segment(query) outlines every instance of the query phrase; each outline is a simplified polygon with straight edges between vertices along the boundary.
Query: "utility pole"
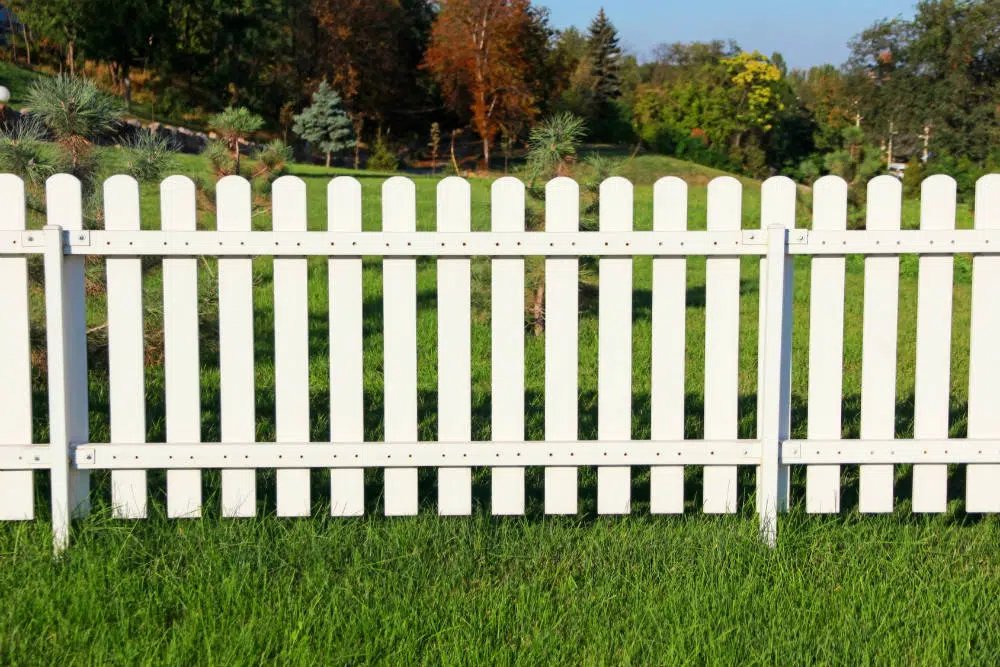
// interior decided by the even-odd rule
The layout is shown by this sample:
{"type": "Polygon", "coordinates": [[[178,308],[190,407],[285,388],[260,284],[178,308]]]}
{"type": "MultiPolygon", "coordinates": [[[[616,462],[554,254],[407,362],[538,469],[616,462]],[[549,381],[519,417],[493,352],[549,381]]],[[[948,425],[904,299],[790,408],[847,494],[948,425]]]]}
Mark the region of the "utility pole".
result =
{"type": "Polygon", "coordinates": [[[932,126],[929,124],[924,126],[924,134],[918,135],[923,141],[923,145],[922,162],[926,164],[929,158],[929,143],[931,135],[932,126]]]}
{"type": "Polygon", "coordinates": [[[891,166],[893,162],[893,138],[895,133],[894,126],[894,122],[890,120],[889,127],[888,145],[887,154],[887,169],[891,169],[891,166]]]}

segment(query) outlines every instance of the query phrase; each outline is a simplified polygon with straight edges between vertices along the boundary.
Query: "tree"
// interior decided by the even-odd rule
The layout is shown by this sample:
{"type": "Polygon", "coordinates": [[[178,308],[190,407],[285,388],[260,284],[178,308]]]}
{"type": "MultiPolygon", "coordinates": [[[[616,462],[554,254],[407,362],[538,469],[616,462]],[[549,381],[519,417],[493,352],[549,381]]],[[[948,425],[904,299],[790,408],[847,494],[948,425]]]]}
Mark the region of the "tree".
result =
{"type": "Polygon", "coordinates": [[[38,78],[29,90],[27,101],[31,112],[66,150],[69,155],[72,169],[76,171],[89,148],[92,140],[108,133],[116,127],[122,115],[120,101],[99,91],[92,82],[72,76],[61,75],[53,77],[38,78]]]}
{"type": "Polygon", "coordinates": [[[378,127],[390,119],[390,113],[405,114],[426,97],[423,74],[419,69],[429,31],[430,9],[426,0],[311,0],[310,8],[319,38],[314,56],[321,72],[342,96],[346,110],[353,124],[355,139],[355,169],[360,165],[359,151],[367,123],[373,120],[378,127]]]}
{"type": "Polygon", "coordinates": [[[32,0],[26,3],[19,14],[21,20],[32,25],[43,38],[49,39],[63,47],[65,56],[65,62],[70,76],[75,76],[76,46],[86,30],[85,3],[78,0],[32,0]]]}
{"type": "Polygon", "coordinates": [[[570,164],[575,160],[578,149],[586,132],[586,127],[583,119],[568,113],[562,113],[546,119],[532,129],[529,138],[528,166],[530,186],[534,186],[535,181],[540,178],[548,178],[567,175],[570,164]]]}
{"type": "Polygon", "coordinates": [[[81,36],[83,49],[89,57],[110,63],[115,80],[121,80],[126,108],[131,105],[131,70],[134,63],[149,63],[155,52],[161,47],[162,37],[167,25],[163,3],[149,0],[91,0],[84,4],[83,18],[85,27],[81,36]]]}
{"type": "Polygon", "coordinates": [[[245,107],[228,107],[222,112],[214,116],[209,123],[210,127],[218,133],[232,155],[235,173],[240,174],[240,141],[257,131],[263,126],[263,118],[251,112],[245,107]]]}
{"type": "Polygon", "coordinates": [[[293,133],[314,144],[326,154],[326,166],[329,167],[331,162],[331,154],[352,146],[356,143],[352,137],[351,122],[341,105],[341,98],[324,79],[313,94],[311,104],[300,113],[294,116],[293,133]]]}
{"type": "Polygon", "coordinates": [[[592,76],[594,80],[595,101],[599,111],[607,106],[611,101],[621,96],[620,68],[622,55],[617,31],[601,7],[589,28],[587,51],[592,76]]]}
{"type": "Polygon", "coordinates": [[[425,64],[441,87],[448,106],[459,115],[468,113],[482,144],[485,166],[489,166],[491,145],[504,124],[511,124],[517,119],[528,120],[537,114],[536,101],[528,86],[527,73],[530,68],[525,58],[522,41],[530,27],[530,4],[528,0],[442,0],[441,9],[433,25],[430,46],[425,57],[425,64]]]}

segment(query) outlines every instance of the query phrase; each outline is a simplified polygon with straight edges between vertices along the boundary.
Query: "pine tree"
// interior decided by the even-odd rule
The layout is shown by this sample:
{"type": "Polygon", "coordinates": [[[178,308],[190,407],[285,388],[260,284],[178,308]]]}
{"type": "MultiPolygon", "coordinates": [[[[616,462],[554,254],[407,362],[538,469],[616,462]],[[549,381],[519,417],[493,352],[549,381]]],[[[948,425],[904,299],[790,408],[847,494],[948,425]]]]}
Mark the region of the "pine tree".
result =
{"type": "Polygon", "coordinates": [[[599,113],[603,112],[610,101],[621,96],[620,70],[622,51],[620,47],[617,30],[601,8],[598,14],[590,25],[588,39],[588,56],[591,66],[591,73],[594,80],[595,102],[599,113]]]}
{"type": "Polygon", "coordinates": [[[341,96],[329,86],[324,80],[312,96],[311,105],[293,117],[293,132],[303,139],[317,146],[326,156],[326,167],[330,166],[331,154],[355,145],[350,119],[341,105],[341,96]]]}

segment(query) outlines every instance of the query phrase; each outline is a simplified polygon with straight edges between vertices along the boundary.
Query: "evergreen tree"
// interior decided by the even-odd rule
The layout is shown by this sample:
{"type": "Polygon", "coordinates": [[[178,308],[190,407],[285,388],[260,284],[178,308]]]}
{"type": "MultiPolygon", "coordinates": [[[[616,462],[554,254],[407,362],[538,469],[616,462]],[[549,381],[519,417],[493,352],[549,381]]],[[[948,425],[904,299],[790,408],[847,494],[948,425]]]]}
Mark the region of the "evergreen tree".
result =
{"type": "Polygon", "coordinates": [[[351,122],[346,112],[341,105],[341,96],[323,80],[312,96],[312,104],[294,117],[293,133],[315,145],[326,154],[326,167],[330,166],[332,153],[354,146],[355,142],[353,137],[351,122]]]}
{"type": "Polygon", "coordinates": [[[590,26],[588,38],[588,56],[594,81],[595,102],[599,113],[605,110],[610,101],[621,96],[620,72],[622,51],[620,47],[617,30],[607,17],[602,7],[590,26]]]}

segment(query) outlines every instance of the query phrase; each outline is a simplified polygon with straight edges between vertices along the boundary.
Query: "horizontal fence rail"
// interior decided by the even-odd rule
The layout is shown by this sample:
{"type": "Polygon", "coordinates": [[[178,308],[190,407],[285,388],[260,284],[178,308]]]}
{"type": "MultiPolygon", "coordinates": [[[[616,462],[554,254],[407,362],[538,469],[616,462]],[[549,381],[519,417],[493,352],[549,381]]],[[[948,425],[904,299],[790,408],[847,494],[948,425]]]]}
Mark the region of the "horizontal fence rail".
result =
{"type": "Polygon", "coordinates": [[[901,183],[886,175],[869,183],[865,229],[847,230],[847,183],[825,176],[813,186],[810,228],[796,228],[801,192],[789,178],[771,178],[762,185],[759,229],[742,229],[742,185],[726,176],[708,184],[707,230],[688,230],[688,188],[679,178],[663,178],[654,187],[652,230],[636,230],[632,183],[613,177],[600,186],[598,231],[580,231],[580,190],[571,179],[557,178],[546,186],[544,231],[527,231],[525,187],[507,177],[492,184],[491,231],[472,231],[470,183],[452,177],[437,184],[437,230],[417,231],[415,185],[406,178],[390,178],[382,185],[382,231],[363,231],[361,184],[343,176],[329,182],[326,231],[307,231],[306,184],[286,176],[272,184],[272,231],[253,230],[250,185],[243,178],[227,177],[216,185],[215,230],[199,229],[195,185],[174,175],[160,185],[161,230],[143,229],[138,184],[120,175],[104,183],[103,229],[84,229],[80,182],[64,174],[48,179],[45,228],[30,225],[23,182],[0,174],[0,303],[7,319],[0,335],[0,520],[34,518],[34,475],[49,470],[55,550],[68,545],[70,518],[90,511],[90,471],[111,471],[111,503],[118,518],[138,520],[149,515],[147,470],[167,470],[167,516],[190,518],[202,515],[202,470],[220,469],[222,516],[253,516],[257,510],[256,470],[275,470],[278,516],[311,515],[310,469],[329,469],[331,514],[358,515],[365,511],[365,469],[385,470],[384,507],[387,516],[418,512],[417,469],[436,469],[439,513],[471,514],[474,469],[490,469],[493,514],[525,514],[526,468],[544,468],[544,509],[549,515],[578,512],[579,467],[597,467],[597,513],[626,514],[632,511],[632,469],[649,467],[650,511],[658,515],[684,512],[685,467],[703,467],[702,507],[707,514],[737,512],[737,468],[756,466],[756,505],[763,540],[775,544],[779,513],[789,508],[790,467],[806,466],[805,507],[811,514],[840,512],[841,465],[860,465],[859,511],[890,512],[895,502],[894,465],[913,464],[913,511],[944,512],[947,500],[948,465],[966,465],[965,511],[1000,513],[1000,175],[986,176],[977,185],[974,229],[956,229],[956,182],[936,175],[923,183],[919,229],[902,230],[901,183]],[[437,441],[418,441],[417,258],[437,259],[437,441]],[[109,442],[91,442],[88,379],[86,261],[106,267],[109,442]],[[310,371],[310,256],[328,260],[330,440],[311,443],[310,371]],[[384,441],[365,443],[364,292],[363,256],[382,260],[384,441]],[[147,443],[144,300],[144,262],[162,262],[166,442],[147,443]],[[896,369],[901,255],[918,255],[914,438],[896,438],[896,369]],[[490,261],[491,442],[474,441],[471,433],[473,257],[490,261]],[[633,285],[633,257],[652,259],[650,440],[632,440],[633,285]],[[253,258],[273,257],[274,442],[258,442],[253,258]],[[202,438],[199,266],[199,257],[217,258],[220,442],[202,438]],[[973,256],[967,438],[949,438],[954,273],[958,256],[973,256]],[[587,258],[598,258],[597,440],[579,439],[580,269],[587,258]],[[760,263],[757,342],[756,438],[738,438],[741,257],[760,263]],[[704,341],[694,341],[704,358],[704,439],[685,439],[687,261],[705,257],[704,341]],[[860,439],[843,439],[846,258],[864,256],[860,439]],[[810,257],[807,437],[792,438],[792,326],[797,256],[810,257]],[[31,257],[42,259],[49,443],[32,443],[31,257]],[[544,368],[526,367],[526,258],[544,257],[544,368]],[[525,374],[544,374],[544,441],[525,440],[525,374]]]}

